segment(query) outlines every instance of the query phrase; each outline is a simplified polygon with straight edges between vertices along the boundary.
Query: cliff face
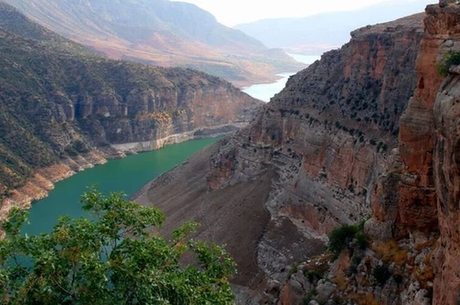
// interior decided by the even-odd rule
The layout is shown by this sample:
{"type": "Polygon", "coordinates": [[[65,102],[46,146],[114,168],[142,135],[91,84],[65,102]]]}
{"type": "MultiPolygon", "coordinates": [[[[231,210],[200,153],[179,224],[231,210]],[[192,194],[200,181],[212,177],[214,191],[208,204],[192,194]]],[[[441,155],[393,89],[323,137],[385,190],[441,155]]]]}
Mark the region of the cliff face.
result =
{"type": "MultiPolygon", "coordinates": [[[[251,215],[251,230],[253,255],[239,256],[238,243],[229,242],[230,250],[245,267],[257,264],[256,269],[244,268],[243,274],[234,282],[252,290],[251,298],[270,304],[301,304],[310,299],[319,303],[334,302],[340,304],[458,304],[460,283],[459,182],[459,164],[460,66],[450,66],[447,78],[438,73],[446,58],[460,54],[460,6],[450,1],[440,1],[440,5],[427,6],[423,32],[419,24],[421,16],[413,16],[393,23],[362,29],[352,33],[353,39],[340,50],[329,52],[318,62],[291,78],[282,92],[260,111],[255,121],[232,137],[199,157],[211,161],[201,173],[206,173],[206,179],[195,180],[193,185],[202,187],[202,191],[193,193],[195,200],[204,206],[216,195],[232,199],[235,188],[252,183],[261,183],[264,193],[251,192],[256,198],[231,203],[240,208],[250,205],[266,208],[251,215]],[[369,212],[371,206],[372,218],[365,223],[364,231],[370,240],[355,236],[333,264],[326,254],[311,260],[311,255],[319,253],[326,233],[339,224],[355,223],[369,212]],[[273,179],[268,194],[264,199],[268,179],[273,179]],[[288,266],[303,260],[295,269],[288,266]]],[[[197,161],[192,159],[189,163],[151,183],[151,189],[139,198],[144,204],[155,201],[171,209],[166,212],[178,219],[187,219],[186,213],[178,207],[194,207],[181,201],[182,194],[165,195],[165,190],[178,186],[197,161]]],[[[223,227],[206,227],[197,234],[205,237],[225,235],[225,223],[223,227]]],[[[226,212],[245,224],[250,222],[237,213],[226,212]]],[[[206,214],[195,211],[191,218],[207,220],[206,214]]],[[[238,225],[230,231],[237,236],[241,234],[238,225]]],[[[245,290],[240,287],[239,294],[243,299],[245,290]]]]}
{"type": "Polygon", "coordinates": [[[348,300],[358,304],[459,304],[460,266],[458,259],[460,248],[459,220],[458,153],[458,119],[460,115],[458,103],[460,96],[460,70],[458,66],[451,66],[446,79],[439,71],[446,59],[460,51],[460,6],[441,1],[439,5],[431,5],[426,8],[425,33],[416,62],[417,85],[406,109],[400,119],[398,145],[372,192],[371,200],[373,211],[373,218],[365,223],[365,231],[373,242],[362,249],[357,238],[352,241],[333,264],[323,266],[327,256],[300,264],[296,271],[279,289],[279,304],[289,304],[300,302],[306,295],[321,303],[330,300],[348,300]],[[322,279],[317,278],[320,272],[322,279]]]}
{"type": "MultiPolygon", "coordinates": [[[[460,217],[459,204],[459,138],[458,121],[460,117],[458,102],[460,98],[459,67],[450,69],[450,73],[441,86],[434,105],[433,160],[434,177],[436,194],[437,212],[440,236],[433,265],[435,266],[436,275],[434,283],[434,289],[433,304],[458,304],[460,297],[459,286],[460,288],[460,265],[458,261],[460,250],[459,215],[460,217]]],[[[460,7],[456,6],[442,9],[431,8],[434,24],[431,30],[447,40],[440,47],[448,45],[448,50],[460,52],[460,7]]]]}
{"type": "MultiPolygon", "coordinates": [[[[416,85],[415,62],[423,35],[422,21],[423,13],[385,24],[353,31],[351,42],[340,49],[323,54],[322,59],[289,79],[285,89],[260,111],[256,119],[246,128],[199,158],[210,159],[209,168],[204,171],[205,179],[193,180],[193,192],[180,177],[188,174],[195,165],[193,160],[156,180],[152,183],[148,192],[141,195],[139,201],[148,204],[154,203],[161,208],[166,207],[168,217],[177,221],[191,218],[200,222],[208,219],[203,208],[196,210],[196,202],[211,206],[218,194],[233,201],[236,188],[259,181],[271,181],[269,189],[255,199],[240,200],[238,207],[264,208],[252,218],[260,220],[254,223],[251,245],[255,248],[252,255],[241,256],[238,241],[226,241],[230,251],[240,265],[253,267],[242,269],[235,282],[257,292],[258,297],[267,279],[283,281],[293,264],[323,251],[326,234],[339,224],[355,223],[369,215],[371,194],[378,175],[391,160],[390,151],[397,144],[398,121],[416,85]],[[185,199],[187,195],[197,199],[192,201],[185,199]],[[175,189],[174,195],[167,191],[171,188],[175,189]]],[[[197,233],[201,236],[210,238],[224,234],[227,228],[219,226],[206,226],[197,233]]],[[[231,229],[233,235],[243,235],[247,226],[243,225],[231,229]]],[[[231,210],[226,217],[237,217],[231,210]]]]}
{"type": "Polygon", "coordinates": [[[458,103],[460,96],[460,70],[458,66],[445,81],[438,95],[434,108],[435,125],[433,162],[434,166],[434,175],[437,204],[437,213],[439,225],[440,237],[434,264],[437,273],[434,284],[434,304],[457,304],[460,297],[458,289],[460,285],[460,265],[458,259],[460,248],[459,218],[460,214],[459,205],[459,175],[459,137],[458,122],[460,115],[458,103]]]}
{"type": "Polygon", "coordinates": [[[215,135],[231,132],[248,123],[262,103],[243,93],[224,80],[188,69],[174,68],[159,68],[103,58],[31,22],[4,3],[0,3],[0,88],[0,197],[10,197],[4,203],[5,210],[13,201],[27,205],[31,200],[43,198],[54,182],[70,175],[74,172],[104,162],[106,157],[122,156],[126,153],[158,148],[168,143],[173,143],[196,137],[215,135]],[[35,33],[35,39],[21,37],[22,32],[35,33]]]}
{"type": "MultiPolygon", "coordinates": [[[[402,243],[409,243],[410,248],[416,248],[428,242],[433,245],[426,251],[432,259],[425,262],[427,267],[431,268],[433,273],[429,278],[433,293],[432,304],[457,304],[459,299],[458,288],[460,284],[458,257],[459,250],[458,217],[458,195],[457,140],[458,132],[457,123],[459,115],[457,101],[459,97],[458,68],[451,68],[447,79],[439,74],[437,67],[447,56],[448,52],[460,52],[460,6],[445,3],[441,6],[431,5],[426,8],[427,16],[425,20],[426,35],[422,42],[420,53],[417,60],[418,85],[401,120],[400,126],[399,143],[400,160],[394,164],[393,170],[380,184],[377,192],[373,219],[367,225],[369,233],[378,240],[398,239],[402,243]],[[394,186],[393,190],[383,190],[391,184],[394,186]],[[391,200],[384,200],[390,196],[391,200]]],[[[413,285],[423,286],[425,281],[415,278],[413,285]]]]}
{"type": "Polygon", "coordinates": [[[407,109],[400,121],[399,150],[402,163],[400,181],[398,188],[398,210],[395,236],[402,237],[413,231],[421,231],[427,233],[438,230],[437,225],[438,220],[436,208],[435,187],[435,180],[433,176],[433,140],[434,118],[432,109],[436,99],[436,95],[443,78],[436,70],[436,64],[442,56],[448,52],[457,48],[456,36],[458,19],[455,11],[458,7],[452,6],[442,9],[436,5],[427,7],[428,16],[425,20],[426,35],[423,40],[420,53],[418,57],[416,69],[418,77],[418,83],[413,97],[410,101],[407,109]]]}

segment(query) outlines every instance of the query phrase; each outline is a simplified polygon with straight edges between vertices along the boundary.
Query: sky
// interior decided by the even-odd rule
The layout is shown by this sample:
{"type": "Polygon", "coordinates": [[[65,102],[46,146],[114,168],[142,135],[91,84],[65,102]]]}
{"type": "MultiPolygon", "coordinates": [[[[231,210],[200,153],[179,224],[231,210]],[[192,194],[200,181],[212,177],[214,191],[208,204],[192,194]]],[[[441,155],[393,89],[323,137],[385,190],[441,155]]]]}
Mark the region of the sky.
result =
{"type": "MultiPolygon", "coordinates": [[[[329,11],[338,11],[353,10],[379,3],[394,2],[395,0],[324,0],[320,1],[314,0],[172,0],[176,1],[192,3],[209,12],[215,16],[219,22],[227,26],[231,27],[238,24],[256,21],[261,19],[274,18],[288,18],[303,17],[329,11]]],[[[437,3],[437,0],[427,0],[425,4],[437,3]]],[[[401,1],[413,2],[416,0],[402,0],[401,1]]],[[[425,7],[420,7],[421,12],[425,7]]]]}

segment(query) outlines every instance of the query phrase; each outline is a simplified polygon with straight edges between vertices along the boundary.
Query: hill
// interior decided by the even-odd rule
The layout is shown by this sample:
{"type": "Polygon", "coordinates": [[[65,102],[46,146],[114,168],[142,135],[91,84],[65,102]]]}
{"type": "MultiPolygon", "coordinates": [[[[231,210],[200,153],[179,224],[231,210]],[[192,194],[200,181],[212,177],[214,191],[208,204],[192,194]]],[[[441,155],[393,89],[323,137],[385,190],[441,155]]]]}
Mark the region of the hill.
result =
{"type": "Polygon", "coordinates": [[[68,0],[4,0],[8,3],[16,7],[33,20],[63,36],[102,52],[111,58],[130,60],[162,66],[178,66],[192,68],[225,78],[239,85],[274,79],[274,73],[299,70],[302,66],[280,50],[266,48],[263,44],[238,30],[232,29],[219,24],[212,15],[192,4],[162,0],[135,0],[123,1],[89,0],[76,1],[68,0]]]}

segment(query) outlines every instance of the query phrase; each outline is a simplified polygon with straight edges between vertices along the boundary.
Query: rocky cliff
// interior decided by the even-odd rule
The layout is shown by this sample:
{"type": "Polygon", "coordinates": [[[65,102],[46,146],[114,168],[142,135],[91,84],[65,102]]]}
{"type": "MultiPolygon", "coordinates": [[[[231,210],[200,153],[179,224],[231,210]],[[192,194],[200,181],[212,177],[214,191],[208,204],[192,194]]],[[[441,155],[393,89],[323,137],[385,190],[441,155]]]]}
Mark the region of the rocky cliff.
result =
{"type": "Polygon", "coordinates": [[[440,1],[439,5],[430,5],[426,7],[425,33],[416,62],[417,85],[405,111],[401,117],[398,148],[394,150],[392,160],[375,185],[371,200],[373,211],[372,219],[366,222],[364,230],[370,240],[364,240],[357,235],[351,239],[338,259],[333,264],[327,263],[328,257],[322,257],[302,263],[284,286],[279,287],[281,304],[301,303],[302,297],[309,302],[338,302],[345,299],[354,304],[458,304],[460,300],[459,228],[458,197],[458,120],[460,116],[458,105],[460,94],[460,59],[460,6],[452,1],[440,1]]]}
{"type": "Polygon", "coordinates": [[[440,67],[450,55],[460,51],[460,7],[442,0],[439,5],[431,5],[426,8],[427,15],[425,22],[426,33],[417,62],[418,85],[400,122],[398,159],[392,170],[382,181],[376,195],[374,215],[367,225],[368,231],[372,237],[378,240],[398,240],[400,244],[409,244],[409,250],[428,242],[432,246],[424,250],[431,259],[425,262],[431,273],[430,277],[424,279],[412,278],[411,285],[427,289],[433,297],[433,304],[457,304],[459,299],[458,252],[457,215],[455,206],[458,205],[456,179],[456,122],[458,115],[455,102],[458,98],[458,69],[451,68],[447,78],[440,74],[440,67]],[[382,190],[390,183],[395,187],[392,191],[391,200],[383,200],[390,192],[382,190]]]}
{"type": "MultiPolygon", "coordinates": [[[[370,214],[372,191],[379,175],[392,160],[391,150],[396,147],[400,118],[417,84],[415,64],[423,34],[423,13],[385,24],[360,29],[352,33],[352,40],[340,49],[323,54],[321,60],[290,78],[284,90],[260,111],[256,119],[246,128],[171,172],[155,180],[137,200],[146,204],[153,204],[165,210],[171,222],[193,219],[206,224],[197,232],[200,237],[227,244],[230,251],[242,268],[234,281],[238,285],[240,298],[261,299],[265,285],[273,288],[273,283],[284,281],[296,263],[309,257],[323,252],[327,234],[337,225],[357,222],[370,214]],[[192,179],[186,179],[198,167],[201,174],[192,179]],[[219,213],[207,213],[216,209],[219,213]]],[[[272,301],[270,294],[265,294],[264,301],[272,301]]]]}
{"type": "Polygon", "coordinates": [[[81,169],[104,162],[106,157],[122,156],[126,153],[158,148],[168,143],[173,143],[196,137],[209,136],[231,132],[248,123],[262,102],[253,99],[222,79],[189,69],[173,68],[160,68],[104,58],[31,22],[7,4],[0,3],[0,129],[0,195],[9,197],[2,206],[6,209],[12,201],[28,205],[31,200],[43,197],[54,181],[64,178],[81,169]]]}

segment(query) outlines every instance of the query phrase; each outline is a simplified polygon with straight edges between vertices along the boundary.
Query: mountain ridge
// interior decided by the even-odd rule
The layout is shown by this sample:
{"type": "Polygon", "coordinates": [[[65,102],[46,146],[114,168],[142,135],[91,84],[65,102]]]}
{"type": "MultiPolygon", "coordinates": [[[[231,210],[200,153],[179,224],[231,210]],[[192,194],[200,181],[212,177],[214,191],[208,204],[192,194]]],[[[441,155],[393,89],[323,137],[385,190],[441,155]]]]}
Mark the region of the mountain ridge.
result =
{"type": "Polygon", "coordinates": [[[212,15],[191,4],[163,0],[147,1],[139,0],[127,2],[112,2],[100,0],[70,1],[62,1],[48,0],[44,1],[4,0],[14,6],[38,23],[66,37],[105,53],[111,58],[133,60],[161,66],[180,66],[197,69],[226,79],[241,85],[257,81],[264,82],[275,78],[274,73],[297,70],[304,66],[291,58],[280,50],[270,50],[258,41],[242,32],[228,28],[218,23],[212,15]],[[197,18],[204,18],[204,22],[197,18]]]}

